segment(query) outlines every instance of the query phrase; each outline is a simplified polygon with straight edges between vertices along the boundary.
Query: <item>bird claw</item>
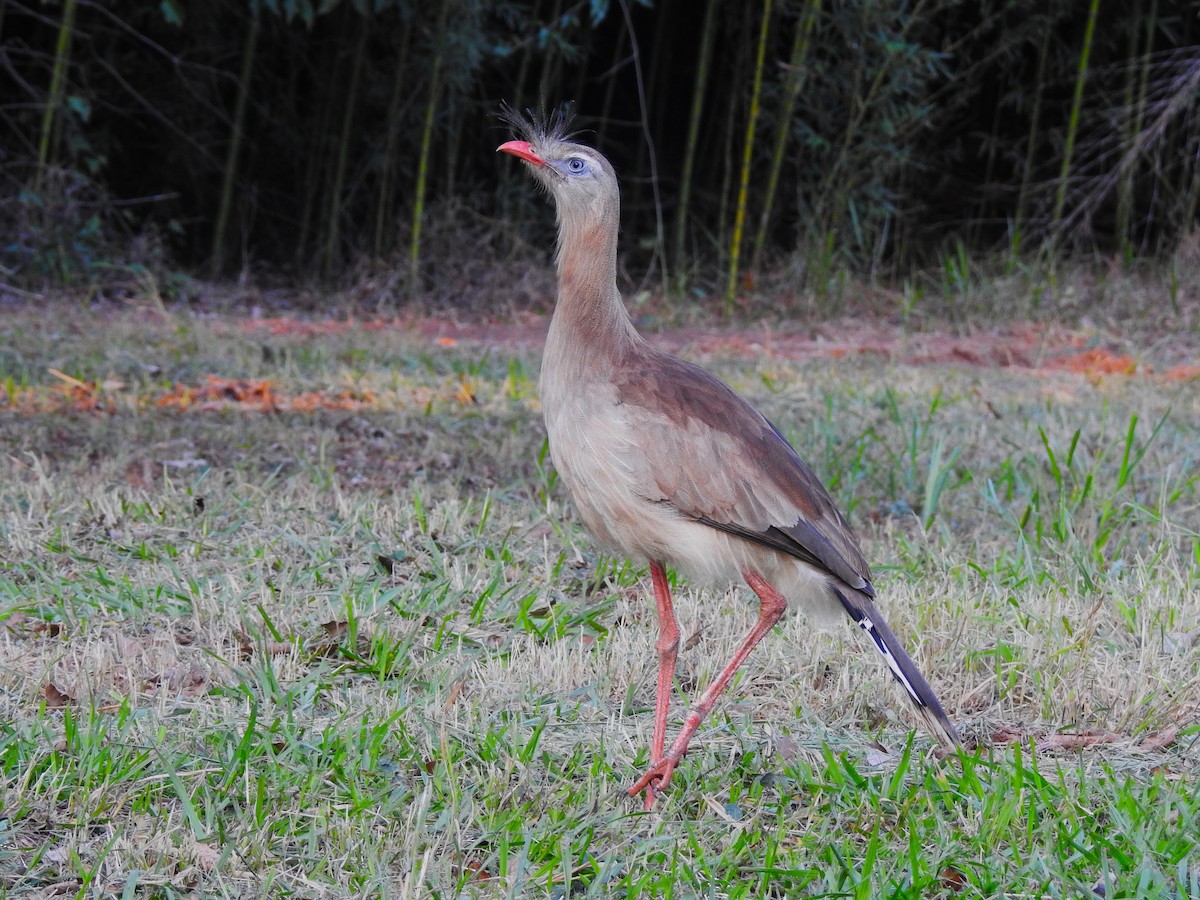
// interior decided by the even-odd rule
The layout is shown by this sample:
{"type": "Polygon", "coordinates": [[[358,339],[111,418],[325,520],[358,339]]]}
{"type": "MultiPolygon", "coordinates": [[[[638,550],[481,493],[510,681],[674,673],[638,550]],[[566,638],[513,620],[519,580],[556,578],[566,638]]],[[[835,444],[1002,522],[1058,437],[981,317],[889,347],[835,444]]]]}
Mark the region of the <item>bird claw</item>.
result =
{"type": "Polygon", "coordinates": [[[627,792],[629,796],[636,796],[641,790],[646,792],[644,804],[644,811],[650,811],[658,794],[664,791],[669,784],[678,759],[667,756],[650,767],[627,792]]]}

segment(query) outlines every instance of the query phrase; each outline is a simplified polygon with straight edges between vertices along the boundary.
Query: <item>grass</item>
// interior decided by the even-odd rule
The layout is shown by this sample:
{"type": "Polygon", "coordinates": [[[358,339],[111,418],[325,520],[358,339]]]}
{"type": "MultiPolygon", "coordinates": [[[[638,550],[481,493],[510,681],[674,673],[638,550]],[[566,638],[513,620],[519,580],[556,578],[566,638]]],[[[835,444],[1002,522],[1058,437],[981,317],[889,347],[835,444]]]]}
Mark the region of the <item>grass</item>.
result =
{"type": "MultiPolygon", "coordinates": [[[[536,359],[519,351],[425,345],[397,330],[270,335],[228,319],[68,309],[7,314],[0,339],[4,396],[49,397],[67,389],[49,370],[102,387],[99,408],[0,411],[0,886],[5,896],[754,897],[1200,896],[1200,796],[1193,790],[1199,759],[1200,404],[1194,381],[888,363],[880,359],[703,359],[763,407],[827,481],[863,539],[884,608],[974,747],[959,759],[937,761],[911,725],[901,696],[849,627],[824,635],[793,616],[752,657],[649,816],[622,793],[646,764],[652,712],[654,615],[644,571],[596,553],[547,470],[534,390],[536,359]],[[155,403],[173,384],[268,378],[283,392],[360,397],[346,407],[250,412],[238,401],[184,410],[155,403]]],[[[743,594],[695,593],[681,585],[681,689],[689,695],[706,684],[754,618],[743,594]]]]}

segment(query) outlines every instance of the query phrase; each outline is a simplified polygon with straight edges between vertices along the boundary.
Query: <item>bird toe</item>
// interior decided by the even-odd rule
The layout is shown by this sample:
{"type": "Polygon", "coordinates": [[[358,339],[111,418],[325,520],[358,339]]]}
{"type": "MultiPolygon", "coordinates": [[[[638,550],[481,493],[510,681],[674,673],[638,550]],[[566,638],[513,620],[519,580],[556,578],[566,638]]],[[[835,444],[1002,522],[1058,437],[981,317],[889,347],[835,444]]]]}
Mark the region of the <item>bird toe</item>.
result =
{"type": "Polygon", "coordinates": [[[653,765],[626,791],[632,797],[643,791],[646,793],[644,810],[649,811],[652,807],[656,796],[664,791],[669,784],[678,759],[669,755],[653,765]]]}

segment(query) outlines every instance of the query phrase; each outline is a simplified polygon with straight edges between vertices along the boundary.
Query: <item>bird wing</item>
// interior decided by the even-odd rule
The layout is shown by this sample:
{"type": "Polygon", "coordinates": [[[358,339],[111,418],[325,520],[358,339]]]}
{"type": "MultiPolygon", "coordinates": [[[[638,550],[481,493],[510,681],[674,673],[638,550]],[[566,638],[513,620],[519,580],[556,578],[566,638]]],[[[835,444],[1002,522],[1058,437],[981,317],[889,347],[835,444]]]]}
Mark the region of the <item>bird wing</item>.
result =
{"type": "Polygon", "coordinates": [[[628,360],[616,370],[616,398],[630,424],[644,471],[639,474],[647,500],[670,503],[681,514],[718,529],[783,552],[829,573],[847,586],[873,596],[867,564],[848,525],[821,482],[781,434],[763,415],[716,377],[701,368],[668,355],[649,351],[642,359],[628,360]]]}

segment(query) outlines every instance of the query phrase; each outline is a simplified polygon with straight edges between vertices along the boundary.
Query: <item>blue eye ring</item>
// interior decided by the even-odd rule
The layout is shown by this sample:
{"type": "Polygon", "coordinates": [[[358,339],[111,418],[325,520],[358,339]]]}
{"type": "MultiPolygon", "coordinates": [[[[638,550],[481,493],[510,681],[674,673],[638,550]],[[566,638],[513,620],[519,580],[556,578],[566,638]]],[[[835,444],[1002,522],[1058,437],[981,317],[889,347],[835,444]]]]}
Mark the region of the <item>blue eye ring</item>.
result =
{"type": "Polygon", "coordinates": [[[586,160],[581,157],[570,157],[566,162],[568,171],[572,174],[579,174],[584,172],[587,168],[586,160]]]}

